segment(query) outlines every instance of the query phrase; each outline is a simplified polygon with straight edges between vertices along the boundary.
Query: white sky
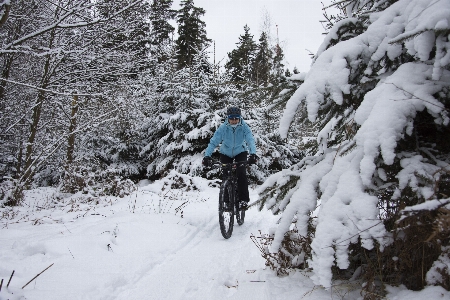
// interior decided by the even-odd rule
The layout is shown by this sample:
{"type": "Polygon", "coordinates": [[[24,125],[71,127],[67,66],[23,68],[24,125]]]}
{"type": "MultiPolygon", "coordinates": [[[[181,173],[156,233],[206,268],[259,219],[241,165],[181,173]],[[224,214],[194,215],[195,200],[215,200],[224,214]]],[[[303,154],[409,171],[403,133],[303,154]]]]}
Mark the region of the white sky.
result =
{"type": "MultiPolygon", "coordinates": [[[[308,50],[315,54],[324,37],[321,33],[325,32],[319,21],[323,19],[321,1],[317,0],[194,0],[195,6],[204,8],[206,12],[202,19],[206,24],[207,36],[216,42],[216,63],[222,59],[222,65],[228,59],[227,53],[234,49],[240,35],[244,33],[243,27],[246,23],[250,28],[250,33],[254,35],[255,43],[259,39],[264,12],[267,11],[271,17],[272,33],[276,39],[276,24],[278,27],[280,44],[283,48],[285,56],[285,65],[292,71],[295,65],[300,72],[305,72],[309,70],[311,61],[308,50]]],[[[174,0],[173,9],[179,9],[180,0],[174,0]]],[[[326,4],[331,1],[322,1],[326,4]]]]}

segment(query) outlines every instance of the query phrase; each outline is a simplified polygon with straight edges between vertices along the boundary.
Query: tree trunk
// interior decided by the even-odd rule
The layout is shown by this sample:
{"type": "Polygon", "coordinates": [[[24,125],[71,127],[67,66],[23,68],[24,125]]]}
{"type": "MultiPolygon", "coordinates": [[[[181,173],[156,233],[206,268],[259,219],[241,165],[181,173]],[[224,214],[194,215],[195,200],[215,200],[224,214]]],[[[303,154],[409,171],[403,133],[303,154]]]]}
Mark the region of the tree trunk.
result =
{"type": "Polygon", "coordinates": [[[5,8],[5,11],[3,15],[0,20],[0,27],[2,27],[6,22],[9,16],[9,14],[11,6],[10,4],[4,4],[5,8]]]}
{"type": "MultiPolygon", "coordinates": [[[[10,72],[12,64],[14,59],[14,55],[13,54],[9,54],[6,58],[4,64],[4,66],[2,72],[2,79],[9,79],[10,72]]],[[[1,80],[0,83],[0,102],[3,98],[5,93],[6,83],[8,83],[4,80],[1,80]]]]}
{"type": "Polygon", "coordinates": [[[17,161],[15,177],[17,180],[21,171],[22,161],[23,149],[23,145],[22,141],[20,142],[19,143],[18,150],[17,161]]]}
{"type": "MultiPolygon", "coordinates": [[[[28,184],[30,179],[33,172],[32,168],[33,162],[34,162],[32,158],[34,151],[34,145],[41,115],[42,108],[45,98],[45,89],[48,87],[51,58],[51,54],[47,54],[46,57],[40,86],[34,108],[33,107],[32,123],[30,128],[30,132],[26,148],[25,162],[24,173],[22,180],[26,184],[28,184]]],[[[49,48],[51,49],[53,45],[53,41],[55,37],[55,30],[52,30],[51,35],[50,33],[49,48]]]]}
{"type": "Polygon", "coordinates": [[[76,128],[77,123],[78,103],[78,95],[74,94],[71,106],[71,116],[69,130],[67,153],[66,168],[67,168],[72,164],[73,160],[73,156],[75,144],[75,134],[74,132],[76,128]]]}

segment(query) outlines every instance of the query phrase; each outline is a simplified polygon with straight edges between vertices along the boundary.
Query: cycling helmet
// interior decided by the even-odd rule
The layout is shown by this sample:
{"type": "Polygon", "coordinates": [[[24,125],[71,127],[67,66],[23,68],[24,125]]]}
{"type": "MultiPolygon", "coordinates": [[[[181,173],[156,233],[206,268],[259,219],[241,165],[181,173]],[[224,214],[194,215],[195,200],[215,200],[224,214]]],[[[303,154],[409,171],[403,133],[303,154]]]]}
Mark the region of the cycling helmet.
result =
{"type": "Polygon", "coordinates": [[[227,110],[228,119],[229,118],[236,118],[240,117],[241,113],[241,110],[237,107],[229,107],[227,110]]]}

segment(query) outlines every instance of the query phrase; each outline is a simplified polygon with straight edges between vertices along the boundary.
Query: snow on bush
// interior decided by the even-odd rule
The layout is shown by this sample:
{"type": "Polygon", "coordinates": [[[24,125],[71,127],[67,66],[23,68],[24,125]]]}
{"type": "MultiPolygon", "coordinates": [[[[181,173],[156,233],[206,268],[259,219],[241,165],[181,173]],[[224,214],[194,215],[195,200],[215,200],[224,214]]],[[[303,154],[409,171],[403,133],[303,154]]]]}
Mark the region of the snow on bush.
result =
{"type": "MultiPolygon", "coordinates": [[[[315,234],[311,245],[312,251],[308,263],[313,273],[312,278],[315,283],[329,288],[332,284],[332,268],[348,269],[351,262],[350,246],[359,243],[364,249],[371,250],[376,246],[382,251],[393,242],[393,234],[383,221],[383,209],[387,209],[383,200],[403,202],[407,199],[421,202],[449,197],[437,193],[436,187],[450,171],[448,149],[439,144],[444,141],[438,137],[448,133],[450,73],[448,69],[450,58],[450,5],[450,1],[401,0],[394,3],[383,11],[367,13],[370,17],[364,32],[350,39],[341,41],[329,47],[330,40],[337,39],[338,28],[332,28],[304,82],[287,103],[280,125],[281,136],[286,138],[297,109],[302,103],[306,103],[309,121],[322,123],[322,129],[317,138],[319,149],[317,156],[306,158],[294,167],[271,176],[261,188],[262,202],[276,213],[282,211],[281,219],[275,233],[271,251],[277,252],[294,219],[299,232],[306,236],[308,225],[313,217],[317,216],[315,234]],[[426,127],[419,127],[429,119],[426,127]],[[429,143],[434,138],[437,143],[429,143]]],[[[336,27],[356,24],[354,18],[336,23],[336,27]]],[[[401,207],[396,207],[395,212],[401,215],[401,207]]]]}

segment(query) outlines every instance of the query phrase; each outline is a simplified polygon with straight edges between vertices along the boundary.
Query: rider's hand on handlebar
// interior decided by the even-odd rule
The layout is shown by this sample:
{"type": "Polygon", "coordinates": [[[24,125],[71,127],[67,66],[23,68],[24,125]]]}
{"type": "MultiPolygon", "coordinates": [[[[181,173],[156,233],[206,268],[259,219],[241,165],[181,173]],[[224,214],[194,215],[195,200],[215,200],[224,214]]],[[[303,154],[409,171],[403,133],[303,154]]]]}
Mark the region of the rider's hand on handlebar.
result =
{"type": "Polygon", "coordinates": [[[258,156],[255,154],[251,154],[248,159],[248,164],[251,165],[256,164],[258,160],[258,156]]]}
{"type": "Polygon", "coordinates": [[[207,168],[211,166],[212,161],[211,157],[207,156],[206,155],[203,159],[202,164],[205,168],[207,168]]]}

